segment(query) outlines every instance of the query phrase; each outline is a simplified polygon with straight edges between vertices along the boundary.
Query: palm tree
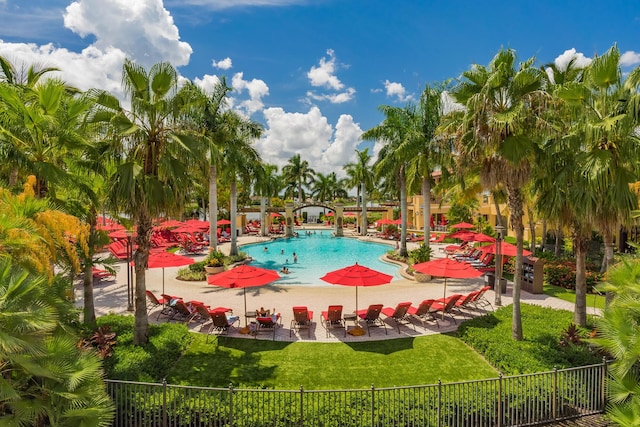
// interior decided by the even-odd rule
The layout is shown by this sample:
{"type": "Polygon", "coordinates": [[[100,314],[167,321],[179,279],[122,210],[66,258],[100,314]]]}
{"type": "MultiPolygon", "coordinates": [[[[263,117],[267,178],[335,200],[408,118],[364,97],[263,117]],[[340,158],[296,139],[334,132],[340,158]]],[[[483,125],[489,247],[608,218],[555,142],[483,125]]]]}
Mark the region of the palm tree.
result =
{"type": "Polygon", "coordinates": [[[541,96],[541,71],[533,67],[534,57],[517,66],[515,50],[503,49],[498,52],[487,67],[475,65],[469,70],[463,73],[461,81],[452,89],[451,96],[466,108],[461,125],[462,134],[454,141],[461,161],[468,164],[473,163],[481,165],[480,177],[487,188],[494,188],[501,182],[507,190],[511,227],[516,233],[517,253],[514,280],[512,337],[516,340],[522,340],[522,329],[520,309],[520,291],[521,287],[524,217],[522,188],[528,182],[530,175],[530,165],[535,151],[536,143],[532,129],[536,124],[535,110],[539,104],[538,100],[541,96]]]}
{"type": "Polygon", "coordinates": [[[123,159],[109,180],[109,196],[112,205],[120,208],[136,225],[135,278],[135,311],[134,344],[141,345],[148,341],[148,320],[146,306],[146,270],[151,245],[152,219],[159,215],[178,211],[182,197],[192,185],[191,177],[186,173],[188,164],[195,162],[200,155],[201,145],[186,133],[184,126],[185,111],[189,111],[191,92],[187,89],[179,91],[178,73],[169,63],[156,63],[148,71],[127,59],[123,66],[123,87],[131,102],[131,110],[124,109],[113,95],[103,91],[93,91],[97,107],[93,120],[97,122],[104,121],[112,125],[112,152],[123,159]]]}
{"type": "Polygon", "coordinates": [[[322,202],[326,202],[332,199],[333,197],[337,181],[335,173],[331,173],[326,175],[319,172],[317,172],[314,179],[312,183],[312,197],[317,201],[322,202]]]}
{"type": "Polygon", "coordinates": [[[252,144],[254,140],[260,137],[262,133],[262,126],[242,116],[237,112],[229,110],[224,113],[222,120],[226,129],[222,151],[222,173],[229,183],[230,193],[231,241],[230,255],[238,255],[236,226],[237,206],[237,185],[238,179],[247,183],[251,182],[261,168],[261,162],[260,155],[252,144]]]}
{"type": "Polygon", "coordinates": [[[265,164],[261,164],[261,167],[257,169],[257,172],[255,176],[255,188],[256,192],[261,198],[261,212],[260,216],[261,220],[261,235],[265,236],[268,235],[266,225],[267,220],[266,215],[266,205],[269,198],[278,196],[281,186],[281,182],[277,173],[279,168],[275,165],[265,164]]]}
{"type": "Polygon", "coordinates": [[[377,126],[363,133],[362,138],[366,140],[379,140],[384,141],[385,145],[380,151],[378,160],[375,165],[375,170],[377,178],[386,177],[398,187],[400,192],[401,220],[401,234],[399,254],[404,257],[408,256],[406,243],[407,223],[407,185],[406,172],[410,158],[407,150],[398,150],[406,142],[409,135],[410,117],[407,109],[383,105],[378,108],[385,116],[384,121],[377,126]]]}
{"type": "Polygon", "coordinates": [[[298,204],[301,205],[304,201],[304,197],[303,186],[309,185],[312,181],[315,173],[310,167],[308,161],[302,160],[300,154],[296,154],[289,159],[287,164],[282,169],[282,174],[283,178],[287,184],[295,184],[298,194],[298,204]]]}
{"type": "Polygon", "coordinates": [[[349,186],[357,188],[357,201],[358,205],[362,196],[362,212],[363,224],[360,225],[360,233],[364,236],[367,232],[367,212],[366,207],[368,191],[373,188],[374,174],[370,165],[371,156],[369,153],[369,147],[362,150],[355,150],[356,154],[356,160],[354,163],[350,163],[344,166],[346,172],[349,177],[349,186]]]}

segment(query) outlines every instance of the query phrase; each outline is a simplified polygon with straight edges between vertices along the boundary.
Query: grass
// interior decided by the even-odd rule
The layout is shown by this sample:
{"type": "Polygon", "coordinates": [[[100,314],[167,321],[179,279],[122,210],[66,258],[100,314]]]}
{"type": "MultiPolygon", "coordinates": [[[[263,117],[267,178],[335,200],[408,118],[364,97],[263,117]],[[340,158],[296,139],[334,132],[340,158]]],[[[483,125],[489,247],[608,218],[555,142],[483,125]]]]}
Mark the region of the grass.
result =
{"type": "Polygon", "coordinates": [[[368,388],[373,384],[377,387],[386,387],[436,383],[440,380],[447,382],[496,377],[498,373],[480,355],[456,338],[448,335],[436,335],[412,338],[392,339],[382,341],[351,343],[292,343],[245,339],[221,338],[218,344],[213,336],[207,344],[205,335],[195,334],[193,341],[178,362],[167,375],[167,382],[200,386],[225,387],[231,382],[237,387],[291,389],[298,389],[301,385],[306,389],[337,389],[368,388]]]}
{"type": "MultiPolygon", "coordinates": [[[[551,285],[545,283],[544,285],[543,292],[547,295],[555,297],[575,304],[575,291],[573,290],[551,285]]],[[[605,296],[597,294],[587,294],[587,308],[590,309],[596,308],[603,309],[605,308],[605,296]]]]}

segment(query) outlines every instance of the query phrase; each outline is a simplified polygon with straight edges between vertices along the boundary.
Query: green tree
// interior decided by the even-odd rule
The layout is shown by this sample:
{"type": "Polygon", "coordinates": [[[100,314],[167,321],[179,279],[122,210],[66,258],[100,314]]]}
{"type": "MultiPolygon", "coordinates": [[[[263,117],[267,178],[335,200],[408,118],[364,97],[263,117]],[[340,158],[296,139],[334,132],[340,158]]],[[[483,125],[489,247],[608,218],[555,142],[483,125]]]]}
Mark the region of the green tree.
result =
{"type": "Polygon", "coordinates": [[[260,216],[261,220],[261,236],[267,236],[268,232],[266,227],[267,221],[266,206],[268,201],[273,197],[277,197],[281,188],[281,181],[277,173],[279,168],[275,165],[265,164],[261,164],[261,167],[257,169],[254,186],[256,193],[261,197],[261,212],[260,216]]]}
{"type": "Polygon", "coordinates": [[[290,158],[287,163],[282,169],[282,176],[287,185],[294,185],[294,182],[297,190],[298,203],[301,204],[304,202],[304,194],[303,187],[309,185],[313,180],[315,173],[312,168],[311,169],[307,160],[302,161],[300,154],[296,154],[290,158]]]}
{"type": "Polygon", "coordinates": [[[357,203],[359,204],[361,196],[362,199],[362,224],[360,224],[360,232],[362,236],[366,235],[368,226],[367,221],[367,193],[372,190],[374,186],[374,174],[372,168],[369,164],[371,157],[369,153],[369,148],[361,150],[355,150],[356,154],[356,161],[343,166],[348,177],[348,184],[352,187],[356,187],[358,198],[357,203]]]}
{"type": "Polygon", "coordinates": [[[520,309],[520,298],[522,267],[523,235],[524,230],[523,219],[524,214],[522,189],[530,179],[530,169],[536,146],[536,134],[534,130],[537,125],[536,110],[541,103],[541,71],[533,66],[534,57],[518,65],[515,50],[501,49],[487,67],[475,64],[470,70],[464,72],[461,79],[451,92],[454,99],[465,107],[460,134],[455,140],[456,150],[466,164],[481,163],[480,176],[485,188],[494,188],[501,184],[506,188],[510,213],[510,226],[516,233],[517,252],[514,278],[512,335],[515,340],[522,340],[522,329],[520,309]]]}
{"type": "Polygon", "coordinates": [[[188,166],[202,156],[202,145],[186,131],[185,122],[193,97],[192,91],[186,89],[179,91],[178,73],[169,63],[157,63],[148,70],[126,59],[123,66],[123,87],[132,104],[130,110],[123,108],[114,96],[104,91],[93,91],[97,109],[92,120],[109,122],[112,132],[110,136],[113,156],[121,159],[109,181],[109,198],[112,206],[120,208],[136,225],[134,262],[135,276],[135,311],[134,344],[141,345],[148,341],[148,321],[146,305],[146,270],[151,245],[152,219],[158,215],[179,211],[183,196],[193,184],[191,177],[187,174],[188,166]]]}

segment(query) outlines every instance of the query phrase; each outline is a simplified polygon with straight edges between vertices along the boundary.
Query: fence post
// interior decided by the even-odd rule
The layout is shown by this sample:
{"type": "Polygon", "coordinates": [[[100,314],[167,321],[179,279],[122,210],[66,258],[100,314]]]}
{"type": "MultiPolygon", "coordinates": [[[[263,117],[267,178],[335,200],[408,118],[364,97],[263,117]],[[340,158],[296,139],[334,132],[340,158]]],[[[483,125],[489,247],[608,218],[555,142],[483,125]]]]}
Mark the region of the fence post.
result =
{"type": "Polygon", "coordinates": [[[437,426],[440,427],[441,425],[441,409],[442,387],[442,383],[441,379],[438,379],[438,393],[437,398],[438,396],[437,407],[437,426]]]}
{"type": "Polygon", "coordinates": [[[608,368],[607,361],[606,357],[602,358],[601,382],[601,400],[602,404],[601,411],[604,412],[606,408],[606,383],[608,372],[608,368]]]}
{"type": "Polygon", "coordinates": [[[229,385],[229,425],[232,426],[234,425],[234,419],[233,412],[234,414],[233,401],[233,385],[231,382],[229,385]]]}
{"type": "Polygon", "coordinates": [[[501,373],[499,374],[498,383],[498,391],[497,412],[497,427],[501,427],[502,425],[503,418],[502,391],[502,386],[503,374],[501,373]]]}
{"type": "Polygon", "coordinates": [[[553,372],[553,376],[552,399],[552,414],[553,420],[557,420],[558,416],[557,411],[558,407],[557,403],[558,399],[557,393],[558,381],[558,370],[557,366],[554,366],[553,372]]]}
{"type": "Polygon", "coordinates": [[[371,386],[371,427],[375,427],[375,405],[374,401],[375,397],[375,387],[373,383],[371,386]]]}
{"type": "Polygon", "coordinates": [[[167,419],[167,385],[166,378],[163,378],[162,383],[163,394],[162,415],[161,413],[162,419],[162,425],[163,427],[167,427],[168,420],[167,419]]]}
{"type": "Polygon", "coordinates": [[[302,384],[300,387],[300,424],[299,422],[300,427],[304,427],[304,410],[303,405],[304,399],[303,395],[304,391],[302,384]]]}

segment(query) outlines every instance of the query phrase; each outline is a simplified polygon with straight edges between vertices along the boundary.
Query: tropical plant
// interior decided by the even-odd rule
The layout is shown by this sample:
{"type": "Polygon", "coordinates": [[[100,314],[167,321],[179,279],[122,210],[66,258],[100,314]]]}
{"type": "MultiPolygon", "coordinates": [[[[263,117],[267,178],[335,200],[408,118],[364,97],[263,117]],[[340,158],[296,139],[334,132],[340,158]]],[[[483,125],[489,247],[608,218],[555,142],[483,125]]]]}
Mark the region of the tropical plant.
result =
{"type": "Polygon", "coordinates": [[[541,71],[533,66],[534,57],[518,65],[515,51],[503,48],[494,57],[488,67],[473,65],[471,69],[464,72],[461,79],[451,92],[454,99],[465,107],[465,112],[460,115],[460,133],[453,135],[460,164],[481,164],[480,179],[487,188],[496,188],[500,182],[506,188],[510,213],[510,225],[516,234],[517,256],[513,300],[512,337],[516,340],[522,340],[522,327],[520,311],[520,297],[523,249],[524,216],[522,188],[530,178],[531,162],[535,154],[537,134],[533,131],[537,123],[536,112],[541,104],[541,71]]]}
{"type": "Polygon", "coordinates": [[[374,174],[372,169],[369,164],[371,157],[369,153],[369,147],[362,150],[355,150],[356,154],[356,162],[345,164],[344,169],[348,177],[347,185],[357,188],[357,205],[359,206],[361,196],[362,204],[362,224],[360,224],[360,234],[364,236],[367,232],[368,225],[367,220],[367,194],[374,189],[374,174]]]}
{"type": "Polygon", "coordinates": [[[225,255],[221,251],[217,250],[213,251],[210,251],[205,260],[206,261],[206,265],[210,267],[219,267],[224,265],[224,261],[225,255]]]}
{"type": "Polygon", "coordinates": [[[124,109],[112,94],[102,91],[91,91],[97,107],[92,119],[95,123],[104,122],[111,126],[108,138],[113,157],[121,160],[107,182],[110,204],[123,211],[136,225],[136,240],[137,248],[133,256],[135,267],[135,315],[134,342],[140,346],[148,341],[148,321],[146,305],[146,270],[151,245],[152,219],[161,214],[178,213],[184,196],[192,185],[192,179],[187,172],[188,165],[201,158],[202,145],[188,133],[185,124],[193,99],[193,92],[187,87],[179,90],[178,73],[169,63],[154,64],[148,71],[129,60],[125,60],[123,67],[123,88],[131,103],[131,110],[124,109]]]}
{"type": "Polygon", "coordinates": [[[312,168],[310,168],[308,161],[302,160],[300,154],[296,154],[290,158],[287,163],[282,169],[282,177],[286,184],[294,186],[297,190],[298,205],[304,203],[304,195],[303,186],[309,185],[312,181],[315,174],[312,168]]]}

